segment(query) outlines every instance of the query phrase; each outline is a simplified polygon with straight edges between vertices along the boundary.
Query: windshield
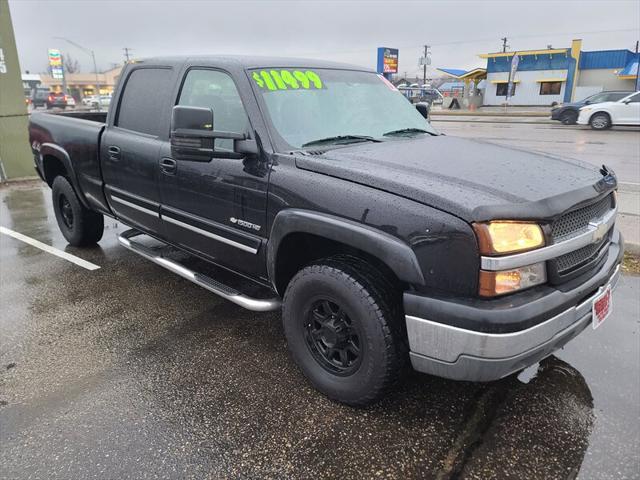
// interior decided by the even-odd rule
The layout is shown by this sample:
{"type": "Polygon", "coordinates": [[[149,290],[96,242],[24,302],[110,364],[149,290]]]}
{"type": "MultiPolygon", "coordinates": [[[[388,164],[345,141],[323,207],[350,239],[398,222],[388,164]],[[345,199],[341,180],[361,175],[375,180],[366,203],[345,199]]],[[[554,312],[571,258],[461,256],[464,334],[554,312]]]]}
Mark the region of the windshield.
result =
{"type": "Polygon", "coordinates": [[[252,71],[250,75],[256,89],[263,98],[273,125],[281,137],[293,148],[300,148],[306,145],[336,137],[335,143],[363,141],[370,139],[386,139],[385,134],[398,131],[413,135],[428,133],[438,134],[425,119],[393,85],[374,73],[326,69],[307,70],[303,69],[262,69],[252,71]]]}

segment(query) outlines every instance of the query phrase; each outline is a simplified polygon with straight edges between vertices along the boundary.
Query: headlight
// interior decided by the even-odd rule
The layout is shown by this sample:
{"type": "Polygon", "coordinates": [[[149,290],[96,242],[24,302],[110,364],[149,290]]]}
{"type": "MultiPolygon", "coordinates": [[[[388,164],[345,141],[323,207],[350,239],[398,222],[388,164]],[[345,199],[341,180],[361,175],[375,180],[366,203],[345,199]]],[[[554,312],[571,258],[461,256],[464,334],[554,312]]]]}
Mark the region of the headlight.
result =
{"type": "Polygon", "coordinates": [[[505,271],[489,271],[481,270],[479,280],[479,295],[485,297],[493,297],[510,293],[544,283],[546,282],[546,270],[545,263],[543,262],[505,271]]]}
{"type": "Polygon", "coordinates": [[[532,223],[505,221],[494,221],[486,223],[477,223],[473,225],[475,231],[478,238],[480,253],[484,255],[500,255],[525,251],[541,247],[545,245],[544,236],[542,230],[539,225],[532,223]]]}

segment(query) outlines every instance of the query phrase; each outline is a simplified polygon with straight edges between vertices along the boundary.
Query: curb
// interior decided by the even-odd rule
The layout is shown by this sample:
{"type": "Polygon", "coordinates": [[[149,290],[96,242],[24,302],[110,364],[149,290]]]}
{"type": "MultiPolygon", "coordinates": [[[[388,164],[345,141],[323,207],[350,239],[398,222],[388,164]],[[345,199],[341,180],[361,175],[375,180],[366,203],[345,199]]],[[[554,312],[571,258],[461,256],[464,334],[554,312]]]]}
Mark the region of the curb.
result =
{"type": "Polygon", "coordinates": [[[516,121],[504,119],[492,119],[494,120],[486,119],[455,119],[435,118],[431,117],[429,121],[438,122],[462,122],[483,123],[487,123],[520,124],[525,125],[529,124],[536,125],[553,125],[557,122],[549,121],[537,121],[533,120],[529,121],[516,121]]]}
{"type": "Polygon", "coordinates": [[[640,244],[634,243],[627,243],[629,242],[625,243],[625,247],[624,252],[635,256],[640,256],[640,244]]]}
{"type": "Polygon", "coordinates": [[[548,117],[552,114],[549,112],[485,112],[462,110],[443,111],[441,110],[432,110],[429,115],[436,116],[477,116],[500,117],[548,117]]]}
{"type": "Polygon", "coordinates": [[[0,186],[7,186],[20,184],[34,182],[41,181],[40,177],[36,176],[27,176],[25,177],[19,177],[7,179],[0,181],[0,186]]]}

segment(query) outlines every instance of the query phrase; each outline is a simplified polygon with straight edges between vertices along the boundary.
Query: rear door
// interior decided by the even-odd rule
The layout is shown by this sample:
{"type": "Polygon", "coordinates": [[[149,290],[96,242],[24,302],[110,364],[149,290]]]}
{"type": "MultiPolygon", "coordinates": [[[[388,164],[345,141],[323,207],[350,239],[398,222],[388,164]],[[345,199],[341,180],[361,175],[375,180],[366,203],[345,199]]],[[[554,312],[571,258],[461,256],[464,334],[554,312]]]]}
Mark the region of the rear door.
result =
{"type": "MultiPolygon", "coordinates": [[[[160,164],[173,164],[176,168],[166,169],[161,165],[160,182],[164,230],[171,241],[208,257],[218,263],[251,275],[262,275],[264,267],[257,257],[265,231],[268,173],[268,169],[256,155],[238,159],[230,155],[234,150],[233,139],[215,139],[215,156],[207,161],[176,160],[171,158],[170,148],[164,149],[160,164]]],[[[214,130],[246,134],[250,130],[250,122],[240,95],[232,76],[225,71],[209,68],[195,67],[187,70],[175,104],[212,108],[214,115],[214,130]]]]}
{"type": "Polygon", "coordinates": [[[106,196],[112,209],[120,219],[131,226],[152,233],[160,233],[161,226],[159,217],[160,197],[158,182],[158,162],[161,149],[168,144],[170,100],[174,85],[174,69],[167,66],[142,66],[128,71],[117,110],[102,138],[100,154],[106,196]]]}

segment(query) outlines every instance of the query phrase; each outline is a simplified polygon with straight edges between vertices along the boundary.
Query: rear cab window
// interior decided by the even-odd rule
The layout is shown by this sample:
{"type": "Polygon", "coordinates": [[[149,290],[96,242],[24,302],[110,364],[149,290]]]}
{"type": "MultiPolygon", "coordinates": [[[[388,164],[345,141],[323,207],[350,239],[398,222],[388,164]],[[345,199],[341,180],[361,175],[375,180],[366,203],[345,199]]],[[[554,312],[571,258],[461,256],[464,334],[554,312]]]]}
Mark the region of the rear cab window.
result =
{"type": "Polygon", "coordinates": [[[117,116],[115,126],[132,131],[155,136],[162,136],[166,114],[165,109],[166,103],[160,99],[173,88],[172,70],[168,68],[138,68],[129,74],[122,94],[117,116]]]}

